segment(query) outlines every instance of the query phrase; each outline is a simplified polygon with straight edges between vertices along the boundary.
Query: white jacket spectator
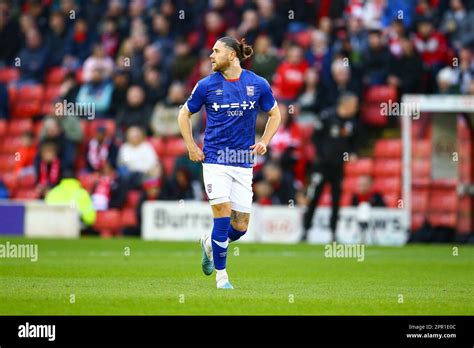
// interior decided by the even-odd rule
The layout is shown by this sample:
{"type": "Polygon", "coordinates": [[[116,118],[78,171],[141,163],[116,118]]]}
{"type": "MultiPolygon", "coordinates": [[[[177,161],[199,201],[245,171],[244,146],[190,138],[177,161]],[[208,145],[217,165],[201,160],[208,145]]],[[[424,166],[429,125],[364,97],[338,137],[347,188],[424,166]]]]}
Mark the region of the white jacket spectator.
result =
{"type": "Polygon", "coordinates": [[[156,174],[159,167],[159,159],[154,149],[150,143],[146,141],[142,130],[137,127],[130,127],[127,131],[127,141],[121,145],[118,155],[118,166],[126,167],[131,172],[138,172],[151,175],[156,174]]]}

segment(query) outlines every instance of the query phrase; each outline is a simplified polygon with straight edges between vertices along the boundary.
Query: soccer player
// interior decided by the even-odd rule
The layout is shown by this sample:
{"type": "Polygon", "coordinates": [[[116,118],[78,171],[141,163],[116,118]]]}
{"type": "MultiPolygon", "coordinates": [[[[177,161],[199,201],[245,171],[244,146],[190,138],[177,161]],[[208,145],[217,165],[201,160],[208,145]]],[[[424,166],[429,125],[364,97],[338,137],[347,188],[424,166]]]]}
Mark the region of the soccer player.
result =
{"type": "Polygon", "coordinates": [[[213,213],[214,221],[212,233],[201,238],[201,245],[203,249],[202,268],[205,275],[211,275],[215,267],[217,288],[232,289],[226,270],[226,261],[228,244],[237,240],[247,232],[253,195],[252,186],[254,156],[266,154],[269,142],[276,132],[280,123],[280,112],[268,82],[263,78],[241,67],[241,61],[252,55],[253,49],[243,41],[239,41],[230,37],[222,37],[215,42],[210,57],[213,73],[198,82],[178,116],[179,126],[189,152],[189,158],[196,162],[202,162],[205,187],[213,213]],[[192,136],[191,115],[199,111],[204,104],[207,115],[203,152],[197,145],[192,136]],[[259,108],[269,115],[263,136],[257,142],[255,137],[256,119],[259,108]]]}

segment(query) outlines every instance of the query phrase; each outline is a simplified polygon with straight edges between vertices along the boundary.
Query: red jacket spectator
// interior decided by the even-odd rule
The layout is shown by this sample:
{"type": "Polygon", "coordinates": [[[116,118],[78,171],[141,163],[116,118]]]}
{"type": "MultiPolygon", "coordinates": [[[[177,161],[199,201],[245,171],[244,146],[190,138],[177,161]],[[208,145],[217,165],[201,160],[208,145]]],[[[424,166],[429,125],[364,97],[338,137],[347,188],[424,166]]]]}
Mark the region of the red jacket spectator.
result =
{"type": "Polygon", "coordinates": [[[418,30],[413,39],[414,44],[421,57],[423,62],[426,66],[431,67],[437,64],[443,64],[446,60],[448,50],[446,38],[442,34],[434,30],[432,23],[427,21],[423,21],[419,23],[418,30]]]}
{"type": "Polygon", "coordinates": [[[289,101],[295,100],[304,84],[304,74],[309,65],[306,60],[303,59],[302,55],[302,51],[300,47],[294,46],[289,50],[287,59],[278,66],[273,83],[274,94],[279,98],[289,101]]]}

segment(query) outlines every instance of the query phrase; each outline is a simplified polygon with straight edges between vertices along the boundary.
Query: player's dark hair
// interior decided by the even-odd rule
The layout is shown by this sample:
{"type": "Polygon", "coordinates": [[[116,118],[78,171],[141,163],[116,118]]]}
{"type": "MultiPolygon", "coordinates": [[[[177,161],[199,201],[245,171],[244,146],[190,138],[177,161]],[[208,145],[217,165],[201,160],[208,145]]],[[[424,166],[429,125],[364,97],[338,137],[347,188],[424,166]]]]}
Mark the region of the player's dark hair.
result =
{"type": "Polygon", "coordinates": [[[253,48],[249,45],[245,43],[245,39],[243,37],[239,42],[236,38],[226,36],[219,39],[217,40],[221,42],[222,42],[237,53],[237,57],[238,57],[240,61],[244,60],[251,56],[253,53],[253,48]]]}

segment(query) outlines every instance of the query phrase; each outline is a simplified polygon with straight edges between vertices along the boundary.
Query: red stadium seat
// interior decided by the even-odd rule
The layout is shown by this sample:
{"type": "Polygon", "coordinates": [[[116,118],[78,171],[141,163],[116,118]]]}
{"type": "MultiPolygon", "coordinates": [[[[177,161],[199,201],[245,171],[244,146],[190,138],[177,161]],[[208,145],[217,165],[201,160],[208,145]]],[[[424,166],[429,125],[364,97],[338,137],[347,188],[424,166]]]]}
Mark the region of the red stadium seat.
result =
{"type": "Polygon", "coordinates": [[[18,92],[16,88],[17,87],[11,86],[9,87],[8,88],[8,98],[9,104],[11,107],[15,104],[17,100],[18,92]]]}
{"type": "Polygon", "coordinates": [[[423,159],[431,158],[431,154],[432,150],[431,140],[427,139],[425,140],[414,140],[412,144],[412,157],[415,158],[425,158],[423,159]]]}
{"type": "Polygon", "coordinates": [[[428,208],[428,199],[429,195],[428,190],[413,190],[412,193],[412,211],[417,212],[426,212],[428,208]]]}
{"type": "Polygon", "coordinates": [[[17,180],[18,185],[19,189],[32,189],[35,187],[36,181],[36,177],[34,173],[29,173],[31,174],[27,174],[19,176],[17,180]]]}
{"type": "Polygon", "coordinates": [[[53,115],[55,112],[55,107],[53,102],[49,101],[42,102],[40,114],[43,115],[53,115]]]}
{"type": "Polygon", "coordinates": [[[352,205],[352,193],[350,192],[345,192],[341,194],[340,206],[347,207],[352,205]]]}
{"type": "Polygon", "coordinates": [[[37,116],[41,114],[42,108],[42,103],[39,101],[18,101],[13,107],[11,113],[12,117],[17,118],[28,118],[37,116]]]}
{"type": "Polygon", "coordinates": [[[21,146],[21,137],[19,136],[13,136],[11,137],[10,136],[3,138],[3,140],[1,146],[0,152],[6,154],[13,156],[18,150],[21,146]]]}
{"type": "Polygon", "coordinates": [[[399,177],[375,177],[373,184],[373,190],[376,191],[384,193],[399,193],[401,190],[401,178],[399,177]]]}
{"type": "Polygon", "coordinates": [[[7,121],[2,119],[0,119],[0,137],[2,137],[2,139],[5,134],[6,134],[7,130],[7,121]]]}
{"type": "Polygon", "coordinates": [[[64,78],[68,70],[62,67],[51,67],[47,72],[45,78],[45,83],[49,85],[60,85],[64,80],[64,78]]]}
{"type": "Polygon", "coordinates": [[[94,228],[99,231],[100,235],[103,237],[109,237],[118,234],[121,228],[121,212],[117,209],[111,209],[104,211],[97,211],[96,221],[94,225],[94,228]]]}
{"type": "Polygon", "coordinates": [[[400,139],[381,139],[376,142],[374,149],[374,157],[396,158],[400,158],[402,154],[402,143],[400,139]]]}
{"type": "Polygon", "coordinates": [[[40,84],[36,84],[34,85],[25,85],[19,88],[18,91],[18,95],[17,97],[19,101],[41,101],[44,95],[44,87],[40,84]]]}
{"type": "Polygon", "coordinates": [[[372,175],[373,175],[373,167],[374,163],[373,159],[369,158],[361,158],[354,162],[346,162],[345,165],[344,169],[345,175],[349,176],[372,175]]]}
{"type": "Polygon", "coordinates": [[[379,104],[364,103],[361,107],[361,119],[364,124],[374,127],[385,127],[389,120],[389,116],[381,115],[381,109],[379,104]]]}
{"type": "Polygon", "coordinates": [[[374,170],[374,175],[377,176],[394,176],[401,175],[401,160],[393,159],[382,159],[380,158],[375,161],[374,170]]]}
{"type": "Polygon", "coordinates": [[[413,159],[412,162],[412,177],[415,178],[423,178],[430,177],[431,175],[431,163],[430,159],[413,159]]]}
{"type": "Polygon", "coordinates": [[[15,172],[13,171],[11,172],[7,172],[2,175],[2,177],[1,177],[5,185],[9,191],[10,193],[10,197],[13,194],[18,186],[17,180],[17,176],[15,172]]]}
{"type": "Polygon", "coordinates": [[[35,199],[39,199],[40,197],[38,193],[35,189],[20,189],[16,191],[13,197],[14,199],[29,200],[35,199]]]}
{"type": "Polygon", "coordinates": [[[421,228],[425,222],[426,216],[424,213],[413,213],[411,217],[412,221],[411,222],[411,227],[413,231],[415,231],[421,228]]]}
{"type": "Polygon", "coordinates": [[[13,154],[3,154],[5,155],[0,155],[0,172],[4,173],[7,172],[12,172],[15,168],[16,164],[15,157],[13,154]]]}
{"type": "Polygon", "coordinates": [[[166,155],[166,140],[162,137],[151,137],[147,140],[150,142],[154,149],[160,159],[164,156],[166,155]]]}
{"type": "Polygon", "coordinates": [[[387,194],[383,194],[383,197],[385,205],[390,208],[397,208],[399,204],[399,200],[401,199],[399,193],[385,193],[387,194]]]}
{"type": "Polygon", "coordinates": [[[457,211],[458,201],[458,196],[456,191],[452,190],[435,190],[430,192],[429,199],[429,208],[430,212],[435,213],[448,213],[457,211]]]}
{"type": "Polygon", "coordinates": [[[177,157],[173,156],[163,156],[160,160],[162,164],[165,175],[170,175],[173,173],[177,157]]]}
{"type": "Polygon", "coordinates": [[[332,198],[330,193],[323,193],[320,198],[319,205],[320,206],[324,207],[328,207],[331,206],[332,198]]]}
{"type": "Polygon", "coordinates": [[[136,211],[134,208],[126,208],[122,210],[121,217],[121,226],[124,227],[133,227],[137,226],[138,222],[136,211]]]}
{"type": "Polygon", "coordinates": [[[357,191],[358,187],[358,185],[359,177],[349,176],[351,177],[346,177],[343,179],[342,188],[343,192],[347,192],[352,193],[357,191]]]}
{"type": "Polygon", "coordinates": [[[131,208],[135,209],[138,205],[140,201],[141,195],[141,191],[137,190],[130,190],[127,195],[125,204],[125,208],[131,208]]]}
{"type": "Polygon", "coordinates": [[[0,68],[0,82],[7,84],[10,82],[19,80],[20,75],[20,71],[16,68],[8,67],[4,67],[6,68],[0,68]]]}
{"type": "Polygon", "coordinates": [[[181,156],[188,153],[186,145],[184,141],[181,137],[171,137],[173,138],[168,138],[166,144],[166,155],[171,156],[181,156]]]}
{"type": "Polygon", "coordinates": [[[60,95],[60,86],[56,85],[47,85],[45,89],[44,96],[44,100],[51,103],[55,101],[60,95]]]}
{"type": "Polygon", "coordinates": [[[455,228],[457,224],[457,214],[455,213],[430,213],[428,219],[431,225],[436,227],[438,226],[451,227],[455,228]]]}
{"type": "Polygon", "coordinates": [[[8,135],[11,136],[18,136],[22,134],[27,131],[33,131],[33,123],[31,119],[14,119],[9,122],[8,129],[8,135]]]}
{"type": "Polygon", "coordinates": [[[385,85],[381,85],[379,86],[374,86],[368,88],[365,94],[365,102],[371,103],[375,103],[379,104],[382,102],[387,102],[390,100],[395,103],[398,99],[396,88],[391,86],[385,85]]]}

